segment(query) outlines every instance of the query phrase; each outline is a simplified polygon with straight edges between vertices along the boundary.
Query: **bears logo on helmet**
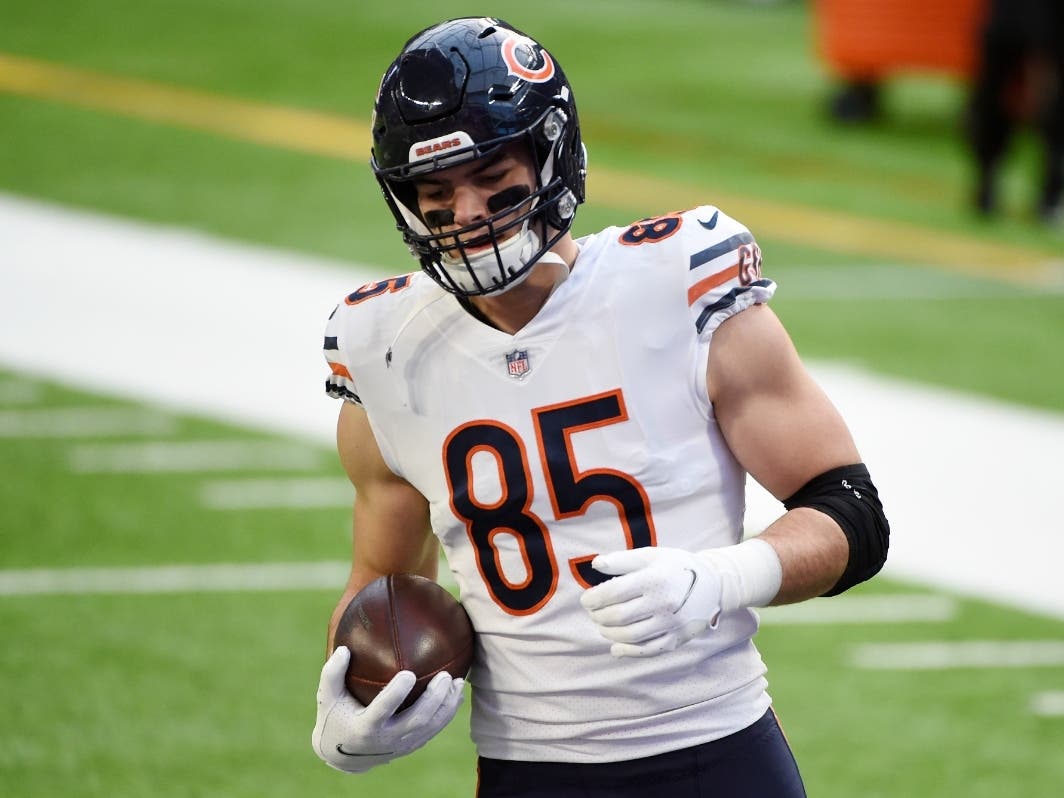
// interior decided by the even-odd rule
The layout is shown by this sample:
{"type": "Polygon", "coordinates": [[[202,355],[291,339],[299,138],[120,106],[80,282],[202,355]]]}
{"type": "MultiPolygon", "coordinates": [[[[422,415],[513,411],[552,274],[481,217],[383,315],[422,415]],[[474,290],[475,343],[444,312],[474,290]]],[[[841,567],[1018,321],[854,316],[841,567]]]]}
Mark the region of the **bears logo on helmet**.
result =
{"type": "Polygon", "coordinates": [[[533,82],[544,82],[553,77],[555,69],[553,60],[549,54],[533,41],[525,37],[511,36],[504,41],[501,50],[502,57],[512,75],[533,82]],[[520,46],[525,48],[542,64],[537,68],[532,68],[526,63],[522,63],[517,57],[517,51],[520,46]]]}

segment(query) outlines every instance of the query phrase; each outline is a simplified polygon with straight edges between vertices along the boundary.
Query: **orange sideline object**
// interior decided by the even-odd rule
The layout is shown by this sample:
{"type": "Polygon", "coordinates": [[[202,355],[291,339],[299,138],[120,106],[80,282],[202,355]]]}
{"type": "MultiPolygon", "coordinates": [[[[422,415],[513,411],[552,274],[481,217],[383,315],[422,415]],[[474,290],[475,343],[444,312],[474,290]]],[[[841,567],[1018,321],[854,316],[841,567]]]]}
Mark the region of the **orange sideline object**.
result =
{"type": "Polygon", "coordinates": [[[978,62],[979,38],[988,0],[814,0],[816,45],[821,58],[840,76],[848,80],[873,82],[900,71],[939,71],[965,79],[973,74],[978,62]]]}

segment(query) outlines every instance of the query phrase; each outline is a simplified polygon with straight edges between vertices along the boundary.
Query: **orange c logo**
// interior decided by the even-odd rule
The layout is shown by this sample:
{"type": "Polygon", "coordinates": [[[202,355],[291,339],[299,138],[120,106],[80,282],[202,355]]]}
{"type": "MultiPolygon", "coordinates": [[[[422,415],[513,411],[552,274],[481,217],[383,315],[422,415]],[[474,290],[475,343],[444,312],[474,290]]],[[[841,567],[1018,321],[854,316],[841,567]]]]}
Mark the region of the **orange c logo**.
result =
{"type": "Polygon", "coordinates": [[[501,50],[501,54],[510,74],[535,83],[540,83],[548,81],[554,76],[555,66],[551,56],[543,49],[530,40],[523,37],[511,36],[504,41],[501,50]],[[518,46],[524,46],[534,53],[538,53],[542,60],[542,65],[534,69],[524,65],[517,59],[516,54],[518,46]]]}

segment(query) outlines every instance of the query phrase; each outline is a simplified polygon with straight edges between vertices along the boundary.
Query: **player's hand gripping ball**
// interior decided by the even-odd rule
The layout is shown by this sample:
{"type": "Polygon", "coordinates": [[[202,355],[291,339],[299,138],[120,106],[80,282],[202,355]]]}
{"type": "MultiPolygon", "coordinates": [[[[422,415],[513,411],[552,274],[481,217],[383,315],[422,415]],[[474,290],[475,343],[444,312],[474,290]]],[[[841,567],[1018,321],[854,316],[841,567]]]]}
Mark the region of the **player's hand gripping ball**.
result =
{"type": "Polygon", "coordinates": [[[474,652],[474,630],[465,609],[448,591],[432,580],[414,574],[395,574],[381,577],[365,586],[351,601],[340,618],[333,637],[333,650],[346,645],[352,652],[345,679],[348,690],[361,704],[368,705],[398,671],[409,670],[417,676],[414,687],[398,711],[405,709],[413,703],[436,674],[446,670],[454,678],[464,678],[468,672],[474,652]]]}

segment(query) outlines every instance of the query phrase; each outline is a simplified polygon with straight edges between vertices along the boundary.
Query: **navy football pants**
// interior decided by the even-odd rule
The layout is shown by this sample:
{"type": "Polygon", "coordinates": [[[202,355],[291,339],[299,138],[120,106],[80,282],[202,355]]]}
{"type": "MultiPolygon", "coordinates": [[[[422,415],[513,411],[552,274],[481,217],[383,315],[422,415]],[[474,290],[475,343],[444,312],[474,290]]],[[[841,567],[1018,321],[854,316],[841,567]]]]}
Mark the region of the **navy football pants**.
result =
{"type": "Polygon", "coordinates": [[[503,761],[481,757],[478,761],[478,798],[805,798],[806,794],[796,762],[773,713],[770,709],[761,719],[748,728],[727,737],[697,746],[647,758],[611,763],[577,764],[503,761]]]}

